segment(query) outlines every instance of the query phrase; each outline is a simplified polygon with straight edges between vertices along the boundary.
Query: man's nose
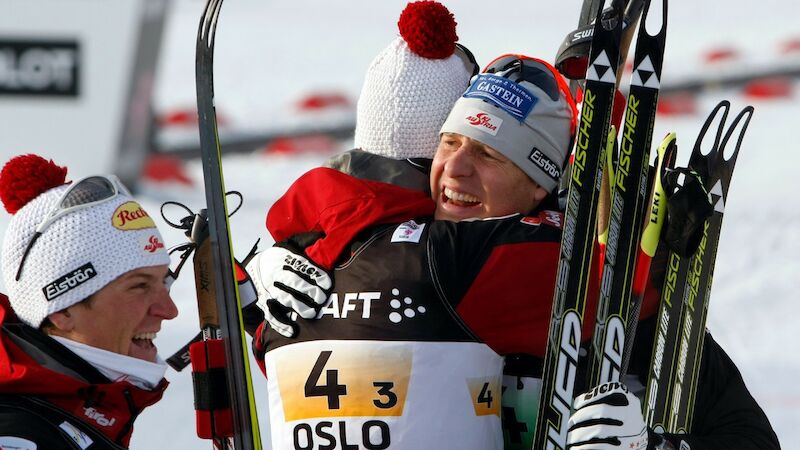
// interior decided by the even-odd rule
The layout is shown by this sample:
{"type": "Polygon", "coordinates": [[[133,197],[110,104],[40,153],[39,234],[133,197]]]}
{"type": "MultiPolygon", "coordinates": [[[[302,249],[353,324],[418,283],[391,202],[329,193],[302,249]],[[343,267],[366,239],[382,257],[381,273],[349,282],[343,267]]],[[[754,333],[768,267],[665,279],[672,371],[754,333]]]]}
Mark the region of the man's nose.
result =
{"type": "Polygon", "coordinates": [[[471,175],[474,169],[473,153],[471,150],[471,143],[465,141],[458,149],[451,154],[445,164],[445,171],[448,176],[453,177],[463,177],[471,175]]]}
{"type": "Polygon", "coordinates": [[[151,307],[151,314],[162,318],[166,320],[174,319],[178,314],[178,309],[170,295],[168,290],[165,288],[157,294],[158,298],[151,307]]]}

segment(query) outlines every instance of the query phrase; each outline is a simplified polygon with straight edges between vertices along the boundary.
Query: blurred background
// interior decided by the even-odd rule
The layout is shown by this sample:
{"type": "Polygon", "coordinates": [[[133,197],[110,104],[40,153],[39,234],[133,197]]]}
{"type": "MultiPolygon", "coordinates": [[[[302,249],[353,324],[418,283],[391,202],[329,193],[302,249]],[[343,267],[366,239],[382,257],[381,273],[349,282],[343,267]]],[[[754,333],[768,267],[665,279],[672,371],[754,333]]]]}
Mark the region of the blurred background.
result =
{"type": "MultiPolygon", "coordinates": [[[[653,144],[669,131],[678,132],[679,162],[685,163],[704,118],[719,100],[730,99],[736,112],[750,103],[757,108],[737,165],[719,250],[707,326],[739,366],[751,390],[772,420],[784,448],[799,448],[800,360],[795,343],[800,330],[795,299],[800,271],[800,205],[795,194],[794,169],[800,161],[794,132],[800,124],[800,107],[797,102],[800,73],[800,28],[790,0],[710,0],[671,3],[661,96],[653,144]]],[[[196,30],[205,2],[195,0],[0,0],[0,159],[33,151],[70,168],[71,179],[98,172],[115,172],[136,190],[172,245],[184,242],[182,233],[167,228],[157,215],[162,201],[177,200],[195,210],[204,207],[202,172],[198,156],[194,71],[196,30]]],[[[245,205],[231,220],[235,251],[242,256],[259,237],[263,246],[272,243],[263,226],[266,211],[296,177],[332,154],[351,148],[357,96],[368,64],[398,33],[396,23],[406,1],[227,0],[222,8],[215,51],[215,95],[227,188],[243,192],[245,205]]],[[[482,65],[502,53],[516,52],[552,60],[565,35],[576,27],[581,1],[443,0],[458,21],[458,35],[482,65]]],[[[195,438],[190,373],[168,371],[172,384],[163,401],[143,413],[130,448],[195,448],[211,445],[195,438]]],[[[165,326],[156,342],[166,358],[198,331],[191,273],[183,275],[172,291],[182,315],[165,326]]],[[[267,442],[267,405],[263,376],[254,373],[264,437],[267,442]]],[[[0,232],[10,216],[1,214],[0,232]]]]}

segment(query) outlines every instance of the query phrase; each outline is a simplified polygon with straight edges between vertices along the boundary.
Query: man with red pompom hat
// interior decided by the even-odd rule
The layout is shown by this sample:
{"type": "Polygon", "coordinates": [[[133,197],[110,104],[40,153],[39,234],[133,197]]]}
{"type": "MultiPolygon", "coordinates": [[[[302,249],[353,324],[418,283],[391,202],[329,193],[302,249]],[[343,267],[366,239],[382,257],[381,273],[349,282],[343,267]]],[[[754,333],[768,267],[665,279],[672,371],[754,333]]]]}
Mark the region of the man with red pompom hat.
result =
{"type": "Polygon", "coordinates": [[[11,218],[2,246],[2,270],[9,297],[0,297],[0,448],[48,449],[127,449],[136,417],[145,408],[160,400],[168,384],[164,376],[166,366],[153,342],[164,320],[174,319],[178,313],[165,284],[170,259],[163,240],[152,219],[115,176],[91,176],[66,184],[66,169],[33,154],[12,158],[0,171],[0,197],[11,218]]]}

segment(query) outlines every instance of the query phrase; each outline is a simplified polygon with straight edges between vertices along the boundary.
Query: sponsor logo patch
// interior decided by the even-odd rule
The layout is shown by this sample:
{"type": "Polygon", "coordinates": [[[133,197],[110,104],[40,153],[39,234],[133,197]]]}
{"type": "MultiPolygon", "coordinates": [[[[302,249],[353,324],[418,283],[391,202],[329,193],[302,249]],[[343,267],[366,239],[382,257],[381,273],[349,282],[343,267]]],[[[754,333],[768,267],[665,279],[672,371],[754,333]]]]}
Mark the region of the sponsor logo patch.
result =
{"type": "Polygon", "coordinates": [[[556,211],[545,210],[541,212],[536,216],[527,216],[520,219],[520,222],[526,224],[536,226],[543,224],[561,228],[562,224],[563,215],[556,211]]]}
{"type": "Polygon", "coordinates": [[[561,228],[563,223],[563,214],[557,211],[545,210],[540,213],[539,216],[542,220],[544,222],[558,228],[561,228]]]}
{"type": "Polygon", "coordinates": [[[5,450],[37,450],[37,446],[35,443],[23,438],[12,436],[0,436],[0,449],[5,450]]]}
{"type": "Polygon", "coordinates": [[[102,413],[92,407],[85,407],[84,412],[85,416],[94,421],[99,425],[105,427],[109,427],[114,425],[117,419],[113,418],[108,418],[102,413]]]}
{"type": "Polygon", "coordinates": [[[556,181],[560,180],[561,172],[559,166],[540,150],[538,148],[534,147],[529,155],[528,159],[531,161],[551,178],[556,181]]]}
{"type": "Polygon", "coordinates": [[[147,252],[154,253],[160,249],[165,248],[164,244],[157,235],[152,235],[147,238],[143,248],[147,252]]]}
{"type": "Polygon", "coordinates": [[[425,224],[418,224],[414,221],[410,220],[398,226],[392,236],[391,242],[408,242],[419,243],[425,224]]]}
{"type": "Polygon", "coordinates": [[[487,101],[510,114],[521,122],[524,121],[538,100],[532,93],[520,85],[506,78],[500,76],[489,74],[480,74],[464,94],[463,97],[468,98],[475,98],[487,101]]]}
{"type": "Polygon", "coordinates": [[[93,444],[93,440],[79,429],[77,427],[66,421],[65,421],[58,426],[80,447],[80,448],[84,450],[93,444]]]}
{"type": "Polygon", "coordinates": [[[466,113],[465,120],[469,125],[474,127],[495,137],[499,128],[502,124],[503,120],[497,116],[473,108],[466,113]]]}
{"type": "Polygon", "coordinates": [[[0,39],[0,95],[51,97],[77,97],[79,93],[79,71],[80,51],[78,42],[73,40],[5,39],[0,39]]]}
{"type": "Polygon", "coordinates": [[[414,300],[408,296],[401,298],[399,289],[395,288],[391,291],[393,298],[390,300],[389,305],[393,310],[388,317],[391,322],[397,324],[401,322],[404,318],[411,319],[418,315],[422,315],[426,313],[426,308],[422,305],[414,305],[414,300]]]}
{"type": "Polygon", "coordinates": [[[399,288],[392,288],[389,296],[379,291],[332,293],[328,303],[322,307],[316,317],[318,319],[328,316],[333,319],[344,319],[353,318],[370,319],[376,317],[388,319],[393,325],[416,318],[422,318],[427,312],[427,308],[421,301],[414,299],[409,295],[401,295],[399,288]],[[381,305],[389,305],[387,308],[381,305]],[[383,316],[384,311],[387,315],[383,316]]]}
{"type": "Polygon", "coordinates": [[[154,222],[147,213],[137,202],[129,201],[119,206],[114,212],[112,219],[113,226],[118,229],[126,231],[155,228],[154,222]]]}
{"type": "Polygon", "coordinates": [[[541,224],[541,219],[538,217],[528,216],[521,218],[520,222],[525,224],[537,226],[541,224]]]}
{"type": "Polygon", "coordinates": [[[83,284],[96,276],[97,272],[91,263],[86,264],[58,278],[42,288],[45,298],[50,301],[83,284]]]}

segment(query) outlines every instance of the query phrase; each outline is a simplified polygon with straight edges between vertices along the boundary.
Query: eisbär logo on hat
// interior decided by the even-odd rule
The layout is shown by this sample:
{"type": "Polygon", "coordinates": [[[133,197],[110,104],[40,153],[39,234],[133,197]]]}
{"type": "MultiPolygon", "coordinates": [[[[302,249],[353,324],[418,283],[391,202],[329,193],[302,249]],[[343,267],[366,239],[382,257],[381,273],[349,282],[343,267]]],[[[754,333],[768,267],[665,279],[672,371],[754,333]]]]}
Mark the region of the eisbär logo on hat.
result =
{"type": "Polygon", "coordinates": [[[45,286],[43,290],[46,299],[50,301],[75,288],[88,281],[98,274],[90,262],[62,276],[45,286]]]}
{"type": "Polygon", "coordinates": [[[543,152],[534,146],[529,155],[529,159],[541,169],[546,174],[552,178],[556,182],[560,179],[561,175],[560,167],[555,163],[543,152]]]}

